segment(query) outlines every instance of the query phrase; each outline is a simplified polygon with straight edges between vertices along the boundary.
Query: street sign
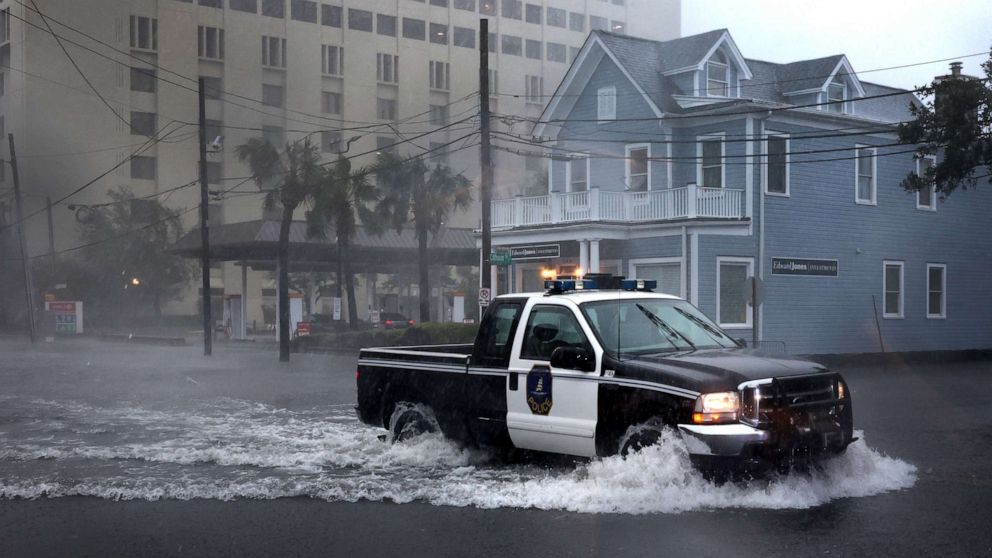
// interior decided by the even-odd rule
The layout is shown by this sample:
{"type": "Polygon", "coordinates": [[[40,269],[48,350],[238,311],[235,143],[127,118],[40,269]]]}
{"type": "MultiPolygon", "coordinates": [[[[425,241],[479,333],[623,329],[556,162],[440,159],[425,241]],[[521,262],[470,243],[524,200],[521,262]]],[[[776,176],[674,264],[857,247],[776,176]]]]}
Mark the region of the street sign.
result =
{"type": "Polygon", "coordinates": [[[491,300],[491,288],[484,287],[479,289],[479,293],[478,297],[480,306],[485,306],[489,304],[491,300]]]}
{"type": "Polygon", "coordinates": [[[492,251],[490,257],[490,261],[491,265],[504,266],[509,266],[512,262],[512,253],[509,251],[492,251]]]}

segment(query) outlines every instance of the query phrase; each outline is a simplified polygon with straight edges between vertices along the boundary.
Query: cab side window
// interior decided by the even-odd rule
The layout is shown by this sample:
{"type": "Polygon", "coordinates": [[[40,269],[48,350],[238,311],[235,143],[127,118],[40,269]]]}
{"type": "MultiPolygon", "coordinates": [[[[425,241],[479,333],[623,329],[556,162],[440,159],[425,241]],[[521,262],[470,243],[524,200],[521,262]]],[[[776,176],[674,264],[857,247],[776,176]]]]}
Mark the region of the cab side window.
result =
{"type": "Polygon", "coordinates": [[[558,347],[569,346],[583,348],[591,353],[592,349],[578,321],[572,311],[567,308],[559,306],[540,305],[534,307],[530,315],[525,334],[521,351],[521,358],[546,361],[550,360],[551,354],[558,347]]]}
{"type": "Polygon", "coordinates": [[[496,302],[486,314],[480,328],[479,342],[475,348],[475,354],[473,358],[473,364],[489,367],[505,367],[509,365],[510,352],[514,334],[518,324],[523,305],[522,301],[496,302]]]}

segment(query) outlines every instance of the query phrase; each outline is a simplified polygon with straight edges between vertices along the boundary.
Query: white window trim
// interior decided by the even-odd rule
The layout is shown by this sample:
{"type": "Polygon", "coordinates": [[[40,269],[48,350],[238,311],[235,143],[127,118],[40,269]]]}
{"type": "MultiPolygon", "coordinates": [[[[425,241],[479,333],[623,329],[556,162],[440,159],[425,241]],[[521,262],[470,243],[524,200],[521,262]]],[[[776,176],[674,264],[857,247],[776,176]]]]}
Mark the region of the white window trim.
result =
{"type": "Polygon", "coordinates": [[[726,329],[748,329],[752,328],[752,315],[753,311],[751,302],[746,305],[746,321],[743,323],[720,323],[720,269],[722,264],[727,263],[742,263],[747,264],[747,277],[753,277],[754,259],[750,257],[734,257],[718,256],[716,264],[716,286],[715,290],[716,310],[715,316],[720,327],[726,329]]]}
{"type": "MultiPolygon", "coordinates": [[[[917,210],[933,212],[937,212],[936,201],[936,191],[935,184],[930,184],[930,206],[921,206],[919,203],[919,194],[918,191],[915,198],[916,208],[917,210]]],[[[936,166],[936,157],[932,155],[928,155],[916,160],[916,172],[917,176],[921,176],[921,162],[924,160],[931,160],[932,165],[936,166]]]]}
{"type": "Polygon", "coordinates": [[[627,144],[625,147],[625,183],[628,190],[631,188],[631,152],[634,150],[643,149],[647,150],[646,168],[647,180],[646,191],[652,191],[652,155],[650,143],[638,143],[634,144],[627,144]]]}
{"type": "Polygon", "coordinates": [[[726,188],[726,149],[725,132],[706,134],[697,137],[697,163],[696,184],[700,187],[712,187],[703,183],[703,145],[704,141],[719,140],[721,149],[720,154],[721,176],[721,188],[726,188]]]}
{"type": "Polygon", "coordinates": [[[905,314],[905,275],[904,262],[895,260],[883,260],[882,289],[882,317],[885,319],[903,319],[905,314]],[[889,266],[895,266],[899,267],[899,276],[900,280],[899,289],[899,313],[886,313],[886,268],[889,266]]]}
{"type": "Polygon", "coordinates": [[[946,304],[947,292],[947,275],[946,264],[932,263],[927,263],[926,268],[926,292],[925,307],[927,319],[946,319],[947,315],[947,308],[946,304]],[[929,301],[930,291],[930,270],[934,268],[942,269],[941,312],[937,314],[930,313],[929,301]]]}
{"type": "Polygon", "coordinates": [[[680,292],[678,296],[684,299],[686,298],[686,287],[684,279],[686,261],[681,257],[660,257],[656,258],[637,258],[628,260],[628,277],[637,279],[636,269],[638,265],[680,264],[680,292]]]}
{"type": "Polygon", "coordinates": [[[846,82],[840,83],[835,83],[832,78],[827,84],[823,90],[824,96],[824,103],[819,106],[821,111],[832,112],[832,108],[835,104],[839,104],[840,108],[839,114],[848,114],[849,99],[848,92],[848,86],[846,82]],[[841,87],[841,96],[840,103],[832,103],[833,100],[830,97],[830,87],[836,85],[841,87]]]}
{"type": "Polygon", "coordinates": [[[866,205],[877,206],[877,185],[878,181],[877,168],[877,161],[878,157],[877,148],[872,146],[860,144],[855,144],[854,171],[855,180],[854,182],[855,190],[855,203],[861,205],[866,205]],[[861,157],[860,151],[869,149],[872,153],[872,173],[871,196],[871,200],[863,200],[859,198],[859,182],[860,178],[859,171],[859,165],[861,157]]]}
{"type": "Polygon", "coordinates": [[[785,133],[768,130],[765,134],[764,151],[764,162],[765,172],[762,173],[763,191],[765,195],[769,196],[786,197],[791,197],[791,181],[790,177],[791,171],[791,158],[790,154],[791,146],[791,138],[789,134],[785,133]],[[785,193],[775,192],[770,192],[768,188],[768,164],[769,160],[768,141],[771,137],[785,138],[785,193]]]}
{"type": "Polygon", "coordinates": [[[704,66],[706,87],[704,96],[724,98],[730,98],[730,93],[733,88],[730,79],[730,63],[717,62],[709,59],[704,66]],[[723,66],[724,74],[724,80],[711,80],[709,69],[710,65],[723,66]],[[718,95],[712,92],[709,84],[712,81],[725,84],[726,88],[726,95],[718,95]]]}
{"type": "Polygon", "coordinates": [[[617,88],[613,85],[601,87],[597,91],[597,120],[600,122],[608,122],[615,121],[617,117],[617,88]],[[605,113],[601,111],[602,106],[602,97],[607,94],[611,94],[613,98],[612,113],[605,113]]]}
{"type": "Polygon", "coordinates": [[[568,193],[572,192],[572,162],[578,159],[584,159],[586,163],[586,190],[583,190],[587,192],[591,189],[591,175],[590,158],[588,154],[573,154],[566,162],[566,170],[565,175],[566,177],[565,192],[568,193]]]}

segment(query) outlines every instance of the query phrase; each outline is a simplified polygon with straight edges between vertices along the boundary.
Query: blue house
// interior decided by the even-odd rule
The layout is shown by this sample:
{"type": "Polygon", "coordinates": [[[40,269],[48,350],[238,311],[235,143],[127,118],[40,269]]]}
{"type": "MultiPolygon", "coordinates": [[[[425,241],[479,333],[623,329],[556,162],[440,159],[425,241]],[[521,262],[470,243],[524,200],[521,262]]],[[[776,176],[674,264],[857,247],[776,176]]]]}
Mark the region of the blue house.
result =
{"type": "Polygon", "coordinates": [[[911,92],[861,80],[844,55],[780,64],[744,58],[726,29],[664,42],[652,41],[597,31],[591,34],[533,130],[533,137],[497,136],[497,147],[550,158],[547,194],[496,200],[492,203],[493,247],[512,252],[513,261],[499,281],[501,291],[537,291],[546,275],[599,272],[659,280],[659,290],[687,298],[736,336],[768,348],[801,354],[974,349],[992,347],[990,210],[992,195],[988,188],[958,192],[944,201],[931,190],[908,194],[898,183],[932,161],[915,159],[912,146],[898,144],[896,125],[910,118],[909,104],[919,102],[911,92]]]}

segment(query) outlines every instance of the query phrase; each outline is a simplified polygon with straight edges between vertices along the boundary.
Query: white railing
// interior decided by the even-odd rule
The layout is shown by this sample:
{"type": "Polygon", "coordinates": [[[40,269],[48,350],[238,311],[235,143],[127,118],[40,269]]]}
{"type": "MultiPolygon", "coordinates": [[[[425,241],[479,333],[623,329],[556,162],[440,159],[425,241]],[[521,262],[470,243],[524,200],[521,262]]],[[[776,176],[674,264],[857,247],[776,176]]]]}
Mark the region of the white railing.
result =
{"type": "Polygon", "coordinates": [[[581,192],[555,193],[544,196],[518,197],[510,199],[494,200],[492,204],[492,227],[497,228],[507,228],[594,221],[627,222],[640,222],[703,218],[739,219],[744,217],[744,191],[739,189],[698,187],[693,183],[685,187],[643,192],[626,192],[602,191],[596,188],[581,192]]]}

